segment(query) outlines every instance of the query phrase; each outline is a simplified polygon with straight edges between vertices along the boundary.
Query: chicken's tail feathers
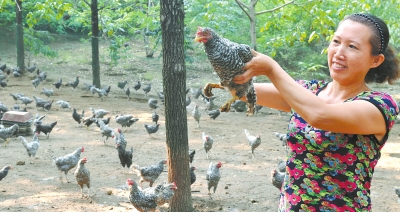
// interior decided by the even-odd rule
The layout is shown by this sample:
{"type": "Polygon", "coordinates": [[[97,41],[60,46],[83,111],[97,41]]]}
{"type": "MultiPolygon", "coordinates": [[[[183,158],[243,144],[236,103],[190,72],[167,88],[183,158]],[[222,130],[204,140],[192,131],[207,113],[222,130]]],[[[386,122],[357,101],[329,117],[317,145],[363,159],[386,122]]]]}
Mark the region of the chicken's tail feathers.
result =
{"type": "Polygon", "coordinates": [[[52,165],[55,166],[56,164],[56,159],[58,159],[54,156],[51,156],[52,161],[52,165]]]}
{"type": "Polygon", "coordinates": [[[134,172],[135,171],[136,174],[139,175],[140,175],[140,166],[136,164],[132,163],[131,167],[130,165],[130,170],[131,168],[134,172]]]}

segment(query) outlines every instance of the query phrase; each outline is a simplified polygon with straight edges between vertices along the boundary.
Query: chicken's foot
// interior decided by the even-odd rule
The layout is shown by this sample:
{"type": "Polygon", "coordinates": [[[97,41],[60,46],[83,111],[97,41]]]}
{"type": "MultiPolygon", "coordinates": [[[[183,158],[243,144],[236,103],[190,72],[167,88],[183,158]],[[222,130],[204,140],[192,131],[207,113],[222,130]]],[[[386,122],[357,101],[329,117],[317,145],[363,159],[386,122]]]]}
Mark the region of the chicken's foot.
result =
{"type": "Polygon", "coordinates": [[[213,95],[213,93],[211,92],[213,88],[217,88],[224,89],[224,87],[217,83],[207,83],[204,88],[203,90],[204,94],[208,97],[212,97],[213,95]]]}
{"type": "Polygon", "coordinates": [[[235,96],[226,102],[220,107],[220,111],[223,112],[229,112],[230,110],[231,104],[237,100],[239,100],[239,97],[235,95],[235,96]]]}

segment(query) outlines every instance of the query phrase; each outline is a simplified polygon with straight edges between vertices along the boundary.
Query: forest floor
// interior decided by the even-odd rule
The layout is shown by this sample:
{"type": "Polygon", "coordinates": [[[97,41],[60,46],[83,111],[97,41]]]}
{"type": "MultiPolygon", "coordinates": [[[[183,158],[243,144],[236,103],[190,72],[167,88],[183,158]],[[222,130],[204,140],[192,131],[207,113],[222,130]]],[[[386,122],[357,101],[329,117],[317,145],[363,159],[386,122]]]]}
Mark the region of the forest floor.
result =
{"type": "MultiPolygon", "coordinates": [[[[136,211],[128,200],[127,177],[137,181],[139,177],[131,170],[121,167],[112,139],[108,139],[110,146],[105,146],[99,130],[94,124],[87,129],[79,126],[72,118],[70,110],[61,110],[54,104],[50,111],[36,110],[33,104],[28,105],[27,110],[34,116],[38,113],[46,116],[43,123],[58,122],[48,139],[42,133],[39,137],[40,147],[32,165],[19,138],[12,138],[7,146],[0,145],[0,168],[8,164],[13,166],[7,177],[0,181],[0,209],[12,211],[136,211]],[[74,169],[68,172],[70,183],[58,180],[60,173],[52,163],[51,156],[62,156],[70,153],[80,146],[84,146],[85,150],[80,157],[89,159],[86,166],[91,171],[91,198],[81,198],[80,189],[73,176],[74,169]],[[25,165],[17,165],[17,161],[25,161],[25,165]]],[[[216,120],[210,120],[204,111],[205,105],[201,99],[193,99],[187,110],[189,148],[197,151],[192,165],[196,167],[197,181],[191,186],[193,203],[195,211],[277,211],[279,192],[271,183],[271,170],[276,168],[278,158],[285,159],[286,154],[274,132],[284,133],[289,119],[288,114],[265,108],[253,117],[246,117],[245,113],[230,112],[221,114],[216,120]],[[209,199],[205,177],[209,163],[222,161],[221,179],[213,198],[209,199]],[[262,141],[261,145],[255,150],[255,159],[253,159],[243,131],[245,127],[252,134],[260,134],[262,141]],[[202,146],[201,134],[203,131],[214,138],[214,144],[210,152],[211,159],[207,159],[202,146]],[[195,104],[199,104],[202,114],[199,128],[190,114],[195,104]]],[[[128,52],[129,57],[121,60],[118,67],[108,71],[105,63],[101,64],[101,75],[102,85],[112,85],[109,97],[103,100],[83,90],[83,82],[91,84],[91,54],[90,43],[67,41],[53,46],[59,50],[58,58],[31,57],[31,64],[36,63],[39,69],[48,73],[47,80],[39,85],[35,92],[30,82],[34,74],[28,74],[20,78],[9,77],[8,86],[0,91],[0,101],[11,108],[15,103],[9,93],[23,93],[31,99],[33,95],[46,98],[40,91],[44,88],[54,88],[55,95],[49,99],[69,101],[78,111],[85,110],[85,116],[91,116],[90,107],[97,109],[101,108],[109,111],[111,119],[109,126],[115,129],[120,127],[113,118],[118,114],[131,114],[140,120],[124,132],[128,142],[127,148],[133,147],[133,163],[143,166],[154,164],[161,159],[166,158],[165,126],[164,107],[160,106],[157,111],[160,115],[160,130],[150,138],[142,124],[152,124],[151,111],[146,100],[151,97],[157,98],[156,92],[162,89],[162,61],[157,58],[146,58],[142,46],[132,43],[128,52]],[[73,80],[76,76],[80,76],[80,83],[76,91],[69,87],[56,88],[51,84],[62,77],[64,83],[73,80]],[[140,78],[143,86],[152,83],[153,87],[147,98],[141,90],[135,92],[132,86],[140,78]],[[132,92],[130,100],[117,86],[117,82],[126,79],[132,92]]],[[[400,125],[395,125],[375,170],[371,191],[372,195],[373,211],[400,211],[400,207],[394,189],[399,186],[400,172],[400,125]]],[[[187,88],[197,88],[208,82],[218,82],[218,79],[207,66],[190,65],[187,70],[187,88]]],[[[0,63],[16,67],[15,51],[0,51],[0,63]]],[[[373,85],[374,88],[388,92],[397,97],[400,93],[400,83],[393,86],[383,85],[373,85]]],[[[229,96],[228,91],[216,91],[216,104],[221,105],[229,96]]],[[[155,184],[167,181],[167,166],[155,184]]],[[[1,49],[14,49],[13,45],[1,43],[1,49]]],[[[107,44],[101,44],[101,54],[106,54],[107,44]]],[[[167,204],[159,209],[159,211],[168,211],[167,204]]],[[[199,64],[209,62],[203,59],[199,64]]],[[[26,136],[28,141],[32,140],[31,136],[26,136]]]]}

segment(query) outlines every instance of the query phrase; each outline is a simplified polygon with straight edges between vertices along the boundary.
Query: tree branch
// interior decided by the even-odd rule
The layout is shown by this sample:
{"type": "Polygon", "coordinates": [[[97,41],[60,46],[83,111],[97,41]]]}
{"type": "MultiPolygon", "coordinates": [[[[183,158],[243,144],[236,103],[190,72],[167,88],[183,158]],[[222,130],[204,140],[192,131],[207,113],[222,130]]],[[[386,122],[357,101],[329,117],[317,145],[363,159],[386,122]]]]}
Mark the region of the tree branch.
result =
{"type": "Polygon", "coordinates": [[[90,5],[86,0],[82,0],[90,7],[91,7],[91,3],[90,5]]]}
{"type": "Polygon", "coordinates": [[[15,2],[17,6],[19,11],[21,11],[21,9],[17,1],[18,0],[15,0],[15,2]]]}
{"type": "Polygon", "coordinates": [[[269,13],[275,11],[279,9],[295,2],[295,0],[293,0],[289,2],[275,8],[268,10],[261,11],[256,13],[256,15],[264,14],[265,13],[269,13]]]}
{"type": "Polygon", "coordinates": [[[248,9],[249,11],[249,7],[239,0],[235,0],[239,7],[240,7],[250,20],[252,20],[251,16],[250,15],[247,11],[248,9]]]}

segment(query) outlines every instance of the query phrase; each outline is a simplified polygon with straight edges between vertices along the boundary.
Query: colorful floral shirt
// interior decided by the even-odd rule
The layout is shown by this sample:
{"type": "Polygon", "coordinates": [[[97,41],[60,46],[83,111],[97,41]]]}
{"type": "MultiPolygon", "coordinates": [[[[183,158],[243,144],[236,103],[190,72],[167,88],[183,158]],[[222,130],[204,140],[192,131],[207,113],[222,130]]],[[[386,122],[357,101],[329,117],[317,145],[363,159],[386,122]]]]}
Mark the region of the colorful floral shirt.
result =
{"type": "MultiPolygon", "coordinates": [[[[398,107],[393,97],[386,93],[374,91],[365,91],[346,101],[364,100],[373,104],[380,110],[386,121],[387,132],[380,144],[374,135],[359,135],[336,133],[315,128],[309,125],[300,115],[293,111],[288,127],[287,139],[290,150],[286,168],[286,174],[281,192],[279,211],[311,212],[318,211],[340,212],[345,211],[371,211],[370,187],[374,169],[381,155],[380,151],[388,138],[388,134],[394,123],[399,111],[398,107]]],[[[316,95],[329,83],[315,81],[297,81],[316,95]]]]}

